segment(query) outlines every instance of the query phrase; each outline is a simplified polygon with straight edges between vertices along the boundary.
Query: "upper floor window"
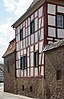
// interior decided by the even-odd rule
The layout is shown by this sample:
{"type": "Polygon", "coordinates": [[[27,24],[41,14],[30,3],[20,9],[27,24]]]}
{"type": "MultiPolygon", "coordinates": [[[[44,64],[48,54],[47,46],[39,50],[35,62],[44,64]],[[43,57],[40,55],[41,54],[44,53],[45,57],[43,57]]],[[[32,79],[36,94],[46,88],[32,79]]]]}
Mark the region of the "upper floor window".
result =
{"type": "Polygon", "coordinates": [[[27,67],[27,60],[26,56],[22,56],[24,57],[21,57],[20,61],[20,65],[21,69],[26,69],[27,67]]]}
{"type": "Polygon", "coordinates": [[[33,34],[35,29],[35,27],[34,20],[32,20],[30,24],[30,34],[33,34]]]}
{"type": "Polygon", "coordinates": [[[37,67],[38,67],[38,51],[34,52],[34,66],[37,67]]]}
{"type": "Polygon", "coordinates": [[[20,41],[23,40],[23,29],[21,29],[20,32],[20,41]]]}
{"type": "Polygon", "coordinates": [[[60,28],[64,28],[64,15],[57,15],[57,27],[60,28]]]}

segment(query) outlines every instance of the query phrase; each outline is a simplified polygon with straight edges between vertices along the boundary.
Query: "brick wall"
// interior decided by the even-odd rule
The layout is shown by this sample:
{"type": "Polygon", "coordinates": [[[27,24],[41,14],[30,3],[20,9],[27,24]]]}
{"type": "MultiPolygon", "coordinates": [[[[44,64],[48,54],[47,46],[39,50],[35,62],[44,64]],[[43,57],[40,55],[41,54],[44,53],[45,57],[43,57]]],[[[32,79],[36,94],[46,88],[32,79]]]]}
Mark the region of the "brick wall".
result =
{"type": "Polygon", "coordinates": [[[45,51],[45,77],[46,89],[47,91],[45,93],[48,98],[46,99],[64,99],[64,46],[61,47],[47,51],[46,53],[45,51]],[[57,80],[57,71],[60,70],[61,70],[61,79],[57,80]]]}

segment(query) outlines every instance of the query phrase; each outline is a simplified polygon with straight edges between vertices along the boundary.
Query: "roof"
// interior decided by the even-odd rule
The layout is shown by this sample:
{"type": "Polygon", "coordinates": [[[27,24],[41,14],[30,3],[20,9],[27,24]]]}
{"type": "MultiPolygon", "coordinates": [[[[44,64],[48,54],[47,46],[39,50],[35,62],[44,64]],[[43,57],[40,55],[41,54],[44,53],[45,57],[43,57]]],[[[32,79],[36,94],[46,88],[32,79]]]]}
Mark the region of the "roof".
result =
{"type": "Polygon", "coordinates": [[[15,51],[15,40],[14,38],[11,42],[10,40],[10,43],[6,51],[3,56],[3,58],[12,53],[15,51]]]}
{"type": "Polygon", "coordinates": [[[32,4],[30,6],[27,10],[27,11],[31,9],[39,0],[33,0],[32,4]]]}
{"type": "Polygon", "coordinates": [[[43,51],[45,52],[59,47],[64,46],[64,39],[61,40],[57,42],[56,42],[46,45],[43,51]]]}
{"type": "Polygon", "coordinates": [[[60,4],[62,1],[62,5],[64,5],[63,1],[64,2],[63,0],[33,0],[33,2],[32,3],[24,14],[11,26],[14,28],[16,28],[28,17],[35,11],[46,1],[46,2],[50,2],[55,3],[53,2],[60,4]]]}
{"type": "Polygon", "coordinates": [[[25,13],[11,26],[14,28],[16,28],[20,23],[21,25],[21,21],[22,22],[30,15],[40,6],[42,5],[45,0],[33,0],[32,4],[31,4],[25,13]]]}

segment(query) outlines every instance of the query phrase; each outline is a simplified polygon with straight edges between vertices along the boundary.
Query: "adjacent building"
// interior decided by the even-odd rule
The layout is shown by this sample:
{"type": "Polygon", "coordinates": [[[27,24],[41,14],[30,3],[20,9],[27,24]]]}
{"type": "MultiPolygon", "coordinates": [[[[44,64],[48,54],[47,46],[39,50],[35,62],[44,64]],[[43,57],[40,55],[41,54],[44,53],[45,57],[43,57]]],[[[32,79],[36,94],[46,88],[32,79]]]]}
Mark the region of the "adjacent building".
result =
{"type": "Polygon", "coordinates": [[[46,91],[47,89],[46,94],[48,98],[45,99],[64,99],[64,39],[60,41],[56,43],[57,42],[50,44],[49,44],[46,46],[44,50],[45,54],[45,81],[46,89],[46,91]]]}
{"type": "Polygon", "coordinates": [[[4,55],[3,54],[4,62],[4,91],[7,92],[14,93],[14,91],[15,85],[14,87],[15,83],[15,39],[13,39],[10,43],[4,55]]]}
{"type": "Polygon", "coordinates": [[[0,63],[0,82],[3,82],[4,80],[4,64],[0,63]]]}

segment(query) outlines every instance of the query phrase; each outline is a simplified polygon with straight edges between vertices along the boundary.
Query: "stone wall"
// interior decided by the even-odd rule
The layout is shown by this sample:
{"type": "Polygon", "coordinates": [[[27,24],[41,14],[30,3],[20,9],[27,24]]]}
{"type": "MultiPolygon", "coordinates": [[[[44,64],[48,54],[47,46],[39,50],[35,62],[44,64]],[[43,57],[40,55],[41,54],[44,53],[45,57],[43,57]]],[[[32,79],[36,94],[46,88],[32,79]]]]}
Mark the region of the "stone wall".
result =
{"type": "Polygon", "coordinates": [[[49,98],[46,99],[64,99],[64,46],[61,47],[47,51],[45,53],[45,78],[46,88],[47,88],[45,93],[47,94],[45,95],[49,98]],[[61,79],[58,79],[57,81],[57,71],[60,70],[61,70],[61,79]]]}
{"type": "Polygon", "coordinates": [[[9,55],[4,58],[4,65],[5,63],[4,68],[4,91],[7,92],[14,93],[14,89],[15,79],[15,53],[13,53],[9,55]],[[10,72],[8,73],[7,61],[9,61],[7,60],[11,61],[10,68],[10,72]]]}
{"type": "Polygon", "coordinates": [[[43,90],[42,92],[43,88],[43,82],[42,78],[35,77],[33,78],[17,78],[16,81],[16,92],[15,90],[16,94],[18,94],[30,97],[37,98],[41,99],[42,98],[42,94],[43,90]],[[30,91],[30,87],[31,85],[32,89],[30,91]],[[24,91],[23,88],[23,84],[24,86],[24,91]]]}

